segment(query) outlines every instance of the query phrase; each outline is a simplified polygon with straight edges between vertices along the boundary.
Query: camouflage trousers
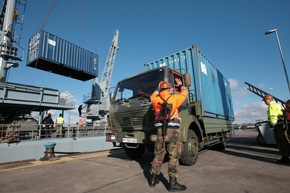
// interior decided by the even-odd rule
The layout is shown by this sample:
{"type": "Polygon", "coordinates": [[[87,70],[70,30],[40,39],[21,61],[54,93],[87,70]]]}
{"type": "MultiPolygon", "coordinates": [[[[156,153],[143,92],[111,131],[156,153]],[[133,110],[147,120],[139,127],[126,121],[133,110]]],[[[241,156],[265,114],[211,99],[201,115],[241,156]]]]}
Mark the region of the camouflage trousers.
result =
{"type": "Polygon", "coordinates": [[[166,151],[166,143],[167,145],[167,150],[169,154],[168,170],[168,174],[170,177],[177,178],[178,176],[178,172],[177,167],[179,164],[179,159],[181,155],[181,148],[182,148],[180,140],[180,130],[177,128],[168,128],[166,134],[166,135],[163,140],[162,132],[162,128],[160,127],[157,132],[157,139],[155,142],[155,147],[154,152],[155,156],[152,162],[152,173],[159,175],[166,151]]]}
{"type": "Polygon", "coordinates": [[[284,128],[283,124],[277,124],[274,128],[274,135],[279,151],[282,156],[290,156],[290,144],[286,136],[287,135],[288,135],[285,128],[284,128]]]}

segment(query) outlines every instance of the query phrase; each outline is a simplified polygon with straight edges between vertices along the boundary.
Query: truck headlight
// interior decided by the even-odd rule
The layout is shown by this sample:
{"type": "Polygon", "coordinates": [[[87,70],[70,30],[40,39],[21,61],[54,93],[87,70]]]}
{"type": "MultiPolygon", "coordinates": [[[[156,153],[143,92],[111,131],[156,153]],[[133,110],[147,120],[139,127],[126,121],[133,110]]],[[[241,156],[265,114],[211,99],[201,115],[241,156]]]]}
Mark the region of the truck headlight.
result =
{"type": "Polygon", "coordinates": [[[116,136],[115,135],[111,135],[111,141],[115,141],[116,140],[116,136]]]}

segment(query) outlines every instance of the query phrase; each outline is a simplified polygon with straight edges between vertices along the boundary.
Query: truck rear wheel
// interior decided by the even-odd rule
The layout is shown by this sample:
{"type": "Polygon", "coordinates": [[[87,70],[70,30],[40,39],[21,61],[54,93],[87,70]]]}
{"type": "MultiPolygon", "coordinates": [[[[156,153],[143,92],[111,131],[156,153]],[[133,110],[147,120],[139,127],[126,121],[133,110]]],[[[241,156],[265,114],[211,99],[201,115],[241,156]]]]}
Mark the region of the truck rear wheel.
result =
{"type": "Polygon", "coordinates": [[[143,155],[145,151],[145,149],[144,145],[140,144],[139,144],[137,148],[129,148],[125,147],[125,152],[127,156],[131,159],[135,160],[141,158],[143,155]]]}
{"type": "Polygon", "coordinates": [[[180,159],[180,164],[188,166],[191,166],[195,164],[197,160],[199,151],[199,140],[197,136],[194,131],[189,129],[188,131],[187,140],[184,144],[183,152],[182,153],[180,159]]]}

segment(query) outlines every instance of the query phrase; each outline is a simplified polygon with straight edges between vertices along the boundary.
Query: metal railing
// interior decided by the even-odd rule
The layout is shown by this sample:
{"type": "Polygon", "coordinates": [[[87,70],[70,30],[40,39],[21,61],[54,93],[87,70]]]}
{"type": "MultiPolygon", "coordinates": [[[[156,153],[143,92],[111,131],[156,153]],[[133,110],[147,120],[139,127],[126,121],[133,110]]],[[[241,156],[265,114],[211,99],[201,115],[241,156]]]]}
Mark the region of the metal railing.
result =
{"type": "Polygon", "coordinates": [[[19,125],[15,124],[0,124],[0,143],[18,143],[22,141],[30,141],[46,139],[61,138],[72,138],[74,139],[79,138],[99,136],[104,136],[107,130],[107,126],[91,125],[85,125],[69,124],[71,125],[66,124],[62,125],[61,133],[57,134],[56,131],[56,125],[48,125],[40,124],[42,125],[32,124],[19,125]]]}

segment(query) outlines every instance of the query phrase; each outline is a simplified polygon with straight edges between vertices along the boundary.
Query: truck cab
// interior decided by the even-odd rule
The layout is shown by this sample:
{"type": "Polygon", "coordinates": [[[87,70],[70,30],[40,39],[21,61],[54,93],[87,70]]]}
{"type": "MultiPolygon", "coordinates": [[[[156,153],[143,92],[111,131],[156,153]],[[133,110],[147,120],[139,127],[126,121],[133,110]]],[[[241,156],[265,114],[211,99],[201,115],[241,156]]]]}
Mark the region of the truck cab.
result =
{"type": "MultiPolygon", "coordinates": [[[[107,134],[106,140],[109,142],[114,142],[122,144],[128,156],[133,159],[140,158],[143,154],[146,147],[149,151],[153,151],[157,130],[154,126],[154,110],[151,104],[150,97],[152,93],[156,90],[160,81],[168,81],[171,85],[173,94],[179,91],[175,87],[174,78],[180,78],[185,86],[190,86],[190,77],[180,73],[173,69],[165,66],[144,72],[123,80],[118,83],[113,95],[109,112],[109,120],[111,131],[112,132],[107,134]]],[[[186,124],[197,119],[191,115],[190,103],[189,98],[179,107],[179,113],[181,117],[181,138],[183,142],[187,142],[187,133],[186,124]]],[[[191,149],[191,157],[193,157],[198,153],[199,143],[196,136],[195,139],[190,143],[191,149]]],[[[202,129],[198,129],[198,133],[200,133],[202,129]]]]}

